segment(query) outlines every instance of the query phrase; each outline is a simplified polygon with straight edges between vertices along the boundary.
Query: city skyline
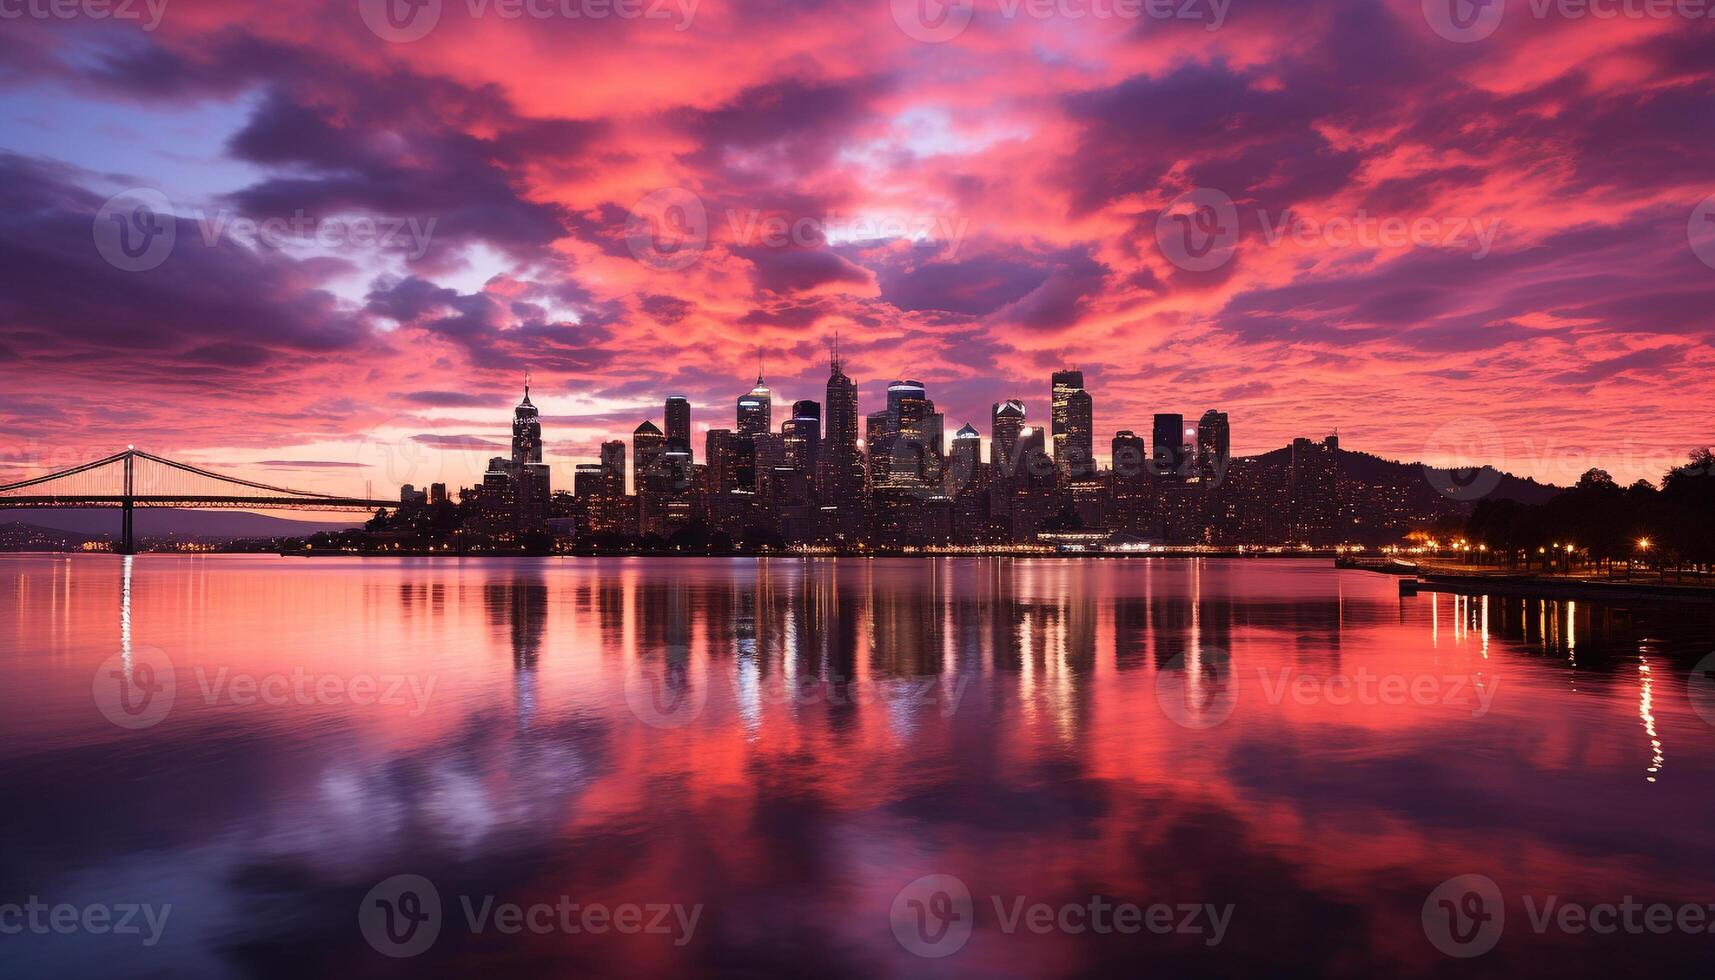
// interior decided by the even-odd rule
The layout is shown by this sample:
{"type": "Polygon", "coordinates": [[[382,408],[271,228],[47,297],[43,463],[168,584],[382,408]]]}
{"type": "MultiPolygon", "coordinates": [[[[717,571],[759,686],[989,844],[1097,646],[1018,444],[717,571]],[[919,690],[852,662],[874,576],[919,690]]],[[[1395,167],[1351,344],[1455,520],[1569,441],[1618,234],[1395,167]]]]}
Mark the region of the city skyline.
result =
{"type": "Polygon", "coordinates": [[[1450,40],[1417,4],[1326,3],[1306,12],[1235,5],[1218,24],[1008,16],[984,2],[957,38],[926,40],[887,3],[820,5],[815,11],[708,1],[683,20],[475,15],[458,3],[409,41],[363,19],[359,3],[174,5],[152,26],[92,18],[7,19],[13,99],[0,106],[4,129],[0,349],[4,478],[35,470],[37,454],[73,444],[88,459],[140,438],[173,458],[260,464],[312,486],[349,489],[365,443],[507,438],[491,420],[533,368],[538,406],[557,434],[551,466],[586,457],[662,394],[683,393],[703,416],[742,393],[761,351],[779,411],[822,392],[823,336],[836,330],[867,407],[889,378],[925,380],[946,417],[978,426],[994,399],[1020,395],[1045,419],[1041,378],[1066,365],[1083,371],[1100,434],[1212,405],[1245,420],[1233,451],[1247,453],[1334,428],[1389,459],[1432,457],[1437,432],[1475,419],[1503,436],[1497,466],[1561,486],[1596,464],[1623,480],[1652,479],[1707,438],[1715,266],[1707,127],[1688,126],[1715,89],[1704,25],[1671,18],[1516,17],[1482,40],[1450,40]],[[1170,247],[1194,203],[1231,236],[1184,251],[1170,247]],[[229,420],[233,395],[244,395],[244,425],[229,420]]]}

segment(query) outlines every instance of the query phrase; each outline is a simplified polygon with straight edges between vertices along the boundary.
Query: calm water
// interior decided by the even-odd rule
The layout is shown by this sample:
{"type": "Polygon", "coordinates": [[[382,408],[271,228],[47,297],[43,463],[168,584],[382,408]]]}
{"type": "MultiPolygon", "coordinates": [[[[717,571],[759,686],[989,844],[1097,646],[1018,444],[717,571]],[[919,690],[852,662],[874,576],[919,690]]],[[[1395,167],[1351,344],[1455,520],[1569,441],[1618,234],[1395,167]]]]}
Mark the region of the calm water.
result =
{"type": "Polygon", "coordinates": [[[0,557],[0,653],[7,709],[0,719],[0,907],[0,976],[465,975],[500,969],[598,976],[960,976],[1219,975],[1687,974],[1715,963],[1715,686],[1692,668],[1715,648],[1712,612],[1444,596],[1398,597],[1393,579],[1297,561],[330,560],[0,557]],[[1562,918],[1569,902],[1596,919],[1628,898],[1673,920],[1653,933],[1645,911],[1601,934],[1562,918]]]}

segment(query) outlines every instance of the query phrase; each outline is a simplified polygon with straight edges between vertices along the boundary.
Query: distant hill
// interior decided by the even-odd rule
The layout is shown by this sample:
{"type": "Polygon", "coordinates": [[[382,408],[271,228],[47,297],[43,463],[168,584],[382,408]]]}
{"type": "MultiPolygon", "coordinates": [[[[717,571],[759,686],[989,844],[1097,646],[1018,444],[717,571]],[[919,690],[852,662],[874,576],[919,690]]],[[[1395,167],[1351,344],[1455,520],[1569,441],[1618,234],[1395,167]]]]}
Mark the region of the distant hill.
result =
{"type": "MultiPolygon", "coordinates": [[[[1344,474],[1368,483],[1395,485],[1404,480],[1416,481],[1432,492],[1439,493],[1438,487],[1451,487],[1455,485],[1448,469],[1426,467],[1420,463],[1406,463],[1389,460],[1367,453],[1342,450],[1340,460],[1344,474]]],[[[1485,485],[1498,477],[1495,487],[1483,496],[1493,499],[1508,499],[1534,505],[1543,503],[1561,492],[1562,488],[1539,483],[1529,478],[1521,478],[1485,465],[1477,477],[1460,480],[1465,485],[1485,485]]]]}
{"type": "MultiPolygon", "coordinates": [[[[224,540],[238,538],[300,536],[358,526],[368,519],[368,515],[355,513],[347,520],[328,522],[288,519],[242,510],[200,510],[173,508],[137,508],[134,512],[134,532],[138,537],[167,536],[206,540],[224,540]]],[[[64,509],[44,508],[0,511],[0,520],[76,533],[94,538],[115,538],[119,534],[120,512],[117,508],[64,509]]]]}
{"type": "MultiPolygon", "coordinates": [[[[1406,489],[1414,503],[1426,510],[1442,509],[1461,502],[1437,488],[1456,486],[1450,470],[1386,459],[1369,453],[1341,448],[1338,457],[1342,479],[1360,485],[1406,489]]],[[[1563,488],[1539,483],[1529,478],[1521,478],[1485,465],[1478,477],[1459,480],[1461,486],[1484,485],[1495,480],[1494,488],[1482,496],[1494,499],[1508,499],[1530,504],[1540,504],[1560,493],[1563,488]]],[[[1290,445],[1252,458],[1260,465],[1277,469],[1284,474],[1290,465],[1291,450],[1290,445]]]]}

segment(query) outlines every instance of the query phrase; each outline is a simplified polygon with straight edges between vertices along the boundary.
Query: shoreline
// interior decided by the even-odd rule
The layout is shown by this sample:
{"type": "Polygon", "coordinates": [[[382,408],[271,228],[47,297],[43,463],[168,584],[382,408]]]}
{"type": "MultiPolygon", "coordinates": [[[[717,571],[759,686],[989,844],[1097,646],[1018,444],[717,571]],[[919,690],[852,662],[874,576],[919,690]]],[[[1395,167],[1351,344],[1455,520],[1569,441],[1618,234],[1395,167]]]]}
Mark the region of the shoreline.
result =
{"type": "Polygon", "coordinates": [[[1464,595],[1491,595],[1551,599],[1612,601],[1639,600],[1665,602],[1715,603],[1715,586],[1653,582],[1576,578],[1525,573],[1471,573],[1440,569],[1427,569],[1384,559],[1337,559],[1336,567],[1398,577],[1402,596],[1422,591],[1464,595]]]}

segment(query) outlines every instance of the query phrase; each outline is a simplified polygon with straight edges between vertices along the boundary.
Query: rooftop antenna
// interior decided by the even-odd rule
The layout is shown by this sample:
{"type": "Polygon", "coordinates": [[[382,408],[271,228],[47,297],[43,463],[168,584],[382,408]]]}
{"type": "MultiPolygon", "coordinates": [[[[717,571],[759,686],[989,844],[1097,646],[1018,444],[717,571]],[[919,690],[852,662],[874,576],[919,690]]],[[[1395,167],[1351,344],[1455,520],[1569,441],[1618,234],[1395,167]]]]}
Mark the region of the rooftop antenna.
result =
{"type": "Polygon", "coordinates": [[[833,334],[830,358],[830,369],[831,373],[842,373],[842,363],[839,352],[838,343],[838,331],[836,327],[833,334]]]}

